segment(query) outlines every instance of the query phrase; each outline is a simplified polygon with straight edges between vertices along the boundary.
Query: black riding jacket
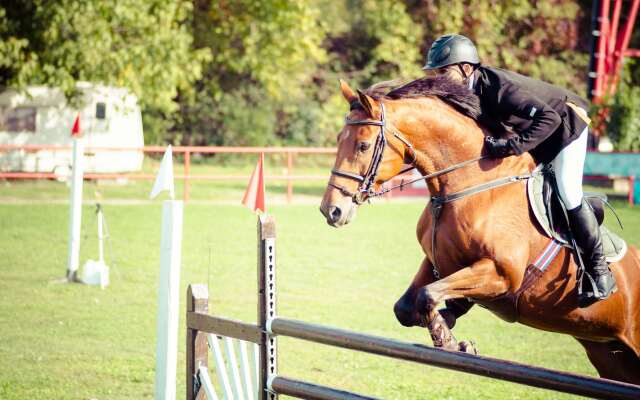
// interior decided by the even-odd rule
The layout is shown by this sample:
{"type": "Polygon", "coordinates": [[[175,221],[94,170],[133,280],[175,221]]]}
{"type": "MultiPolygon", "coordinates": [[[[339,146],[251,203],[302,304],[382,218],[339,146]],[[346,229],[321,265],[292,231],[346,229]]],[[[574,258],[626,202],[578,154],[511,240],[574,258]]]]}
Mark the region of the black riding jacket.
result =
{"type": "Polygon", "coordinates": [[[537,162],[551,162],[561,150],[578,137],[588,125],[567,103],[571,103],[586,110],[589,102],[571,91],[514,72],[492,67],[481,66],[474,72],[474,90],[480,99],[482,111],[479,122],[495,134],[516,133],[509,141],[510,146],[516,155],[529,151],[537,162]]]}

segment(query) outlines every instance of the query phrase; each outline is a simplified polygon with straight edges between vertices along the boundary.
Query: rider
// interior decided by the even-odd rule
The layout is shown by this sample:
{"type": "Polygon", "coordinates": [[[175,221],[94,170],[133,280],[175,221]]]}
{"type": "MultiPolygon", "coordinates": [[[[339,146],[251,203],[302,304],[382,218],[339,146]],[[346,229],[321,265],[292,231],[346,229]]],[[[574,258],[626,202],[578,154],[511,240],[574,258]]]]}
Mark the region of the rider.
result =
{"type": "Polygon", "coordinates": [[[550,163],[554,171],[560,196],[568,212],[570,227],[578,246],[582,249],[585,267],[594,280],[597,291],[593,296],[597,299],[605,299],[616,290],[616,283],[605,259],[599,226],[593,211],[583,198],[582,184],[583,170],[587,144],[589,119],[586,114],[587,101],[570,91],[507,70],[481,65],[477,51],[472,41],[464,36],[455,34],[441,36],[431,46],[424,69],[431,73],[447,75],[452,79],[467,86],[479,96],[482,108],[481,122],[495,133],[513,132],[517,134],[506,138],[485,137],[485,147],[491,156],[499,158],[530,152],[537,162],[550,163]]]}

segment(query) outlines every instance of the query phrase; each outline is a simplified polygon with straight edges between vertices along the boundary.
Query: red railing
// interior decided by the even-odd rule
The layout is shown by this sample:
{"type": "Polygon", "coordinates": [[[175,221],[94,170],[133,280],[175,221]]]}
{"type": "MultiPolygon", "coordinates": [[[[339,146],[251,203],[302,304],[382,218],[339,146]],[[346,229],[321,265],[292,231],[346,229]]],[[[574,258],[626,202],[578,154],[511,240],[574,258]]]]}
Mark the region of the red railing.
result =
{"type": "MultiPolygon", "coordinates": [[[[188,201],[190,197],[190,181],[199,180],[228,180],[248,181],[249,176],[233,175],[191,175],[191,157],[192,153],[209,154],[279,154],[286,155],[286,175],[265,175],[266,180],[287,181],[287,202],[291,203],[293,196],[293,182],[297,180],[328,180],[328,175],[297,175],[293,174],[294,164],[294,156],[298,154],[316,155],[321,154],[336,154],[336,148],[302,147],[233,147],[211,146],[176,146],[172,148],[174,154],[183,154],[183,175],[176,174],[175,178],[183,181],[184,185],[183,195],[184,201],[188,201]]],[[[39,145],[24,145],[0,144],[0,152],[19,150],[27,152],[47,151],[71,151],[71,146],[39,145]]],[[[153,180],[156,175],[141,173],[84,173],[84,179],[114,179],[123,178],[137,180],[153,180]]],[[[141,148],[121,147],[85,147],[85,153],[100,151],[119,151],[151,153],[163,153],[167,150],[165,146],[145,146],[141,148]]],[[[0,172],[0,179],[55,179],[61,177],[53,172],[0,172]]]]}

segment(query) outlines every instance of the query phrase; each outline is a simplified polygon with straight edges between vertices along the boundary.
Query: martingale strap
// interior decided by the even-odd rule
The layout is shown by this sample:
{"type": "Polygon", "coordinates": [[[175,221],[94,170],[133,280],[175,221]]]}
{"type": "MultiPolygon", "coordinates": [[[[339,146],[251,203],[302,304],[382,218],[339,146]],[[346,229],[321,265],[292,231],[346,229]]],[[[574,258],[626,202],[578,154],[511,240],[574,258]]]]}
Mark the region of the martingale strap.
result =
{"type": "Polygon", "coordinates": [[[533,176],[542,173],[539,171],[521,175],[505,177],[481,184],[472,187],[461,191],[446,195],[440,196],[432,196],[430,203],[433,227],[431,240],[432,258],[433,274],[435,279],[440,279],[440,274],[437,265],[437,242],[436,244],[438,222],[444,204],[448,203],[473,195],[513,183],[527,180],[533,176]]]}

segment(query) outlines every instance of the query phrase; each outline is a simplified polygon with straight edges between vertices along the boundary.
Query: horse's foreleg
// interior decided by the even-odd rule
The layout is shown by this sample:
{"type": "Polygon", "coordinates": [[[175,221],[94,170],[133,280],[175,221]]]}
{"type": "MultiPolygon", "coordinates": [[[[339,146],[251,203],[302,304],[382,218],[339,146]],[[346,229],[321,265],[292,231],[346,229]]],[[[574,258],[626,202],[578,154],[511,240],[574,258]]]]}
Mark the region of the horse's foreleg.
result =
{"type": "Polygon", "coordinates": [[[452,350],[458,350],[458,345],[450,330],[455,321],[455,315],[452,313],[443,312],[444,316],[448,316],[447,320],[434,308],[425,314],[425,308],[419,305],[419,296],[424,287],[434,282],[433,269],[432,265],[426,257],[422,263],[410,286],[396,303],[394,307],[394,312],[398,320],[402,325],[407,327],[416,326],[428,327],[434,344],[434,346],[452,350]]]}
{"type": "Polygon", "coordinates": [[[468,298],[481,299],[492,299],[505,293],[509,287],[507,280],[501,275],[497,271],[494,261],[489,259],[482,259],[468,267],[462,269],[444,278],[429,284],[422,288],[418,296],[418,301],[424,301],[426,309],[430,309],[443,301],[451,299],[468,298]]]}
{"type": "Polygon", "coordinates": [[[416,294],[416,307],[421,314],[425,316],[425,323],[429,330],[435,346],[451,350],[457,350],[462,347],[457,343],[441,313],[437,311],[437,305],[446,300],[464,298],[474,298],[478,299],[493,298],[506,292],[508,286],[505,280],[497,273],[494,261],[487,259],[483,259],[440,280],[432,282],[418,290],[416,294]]]}

